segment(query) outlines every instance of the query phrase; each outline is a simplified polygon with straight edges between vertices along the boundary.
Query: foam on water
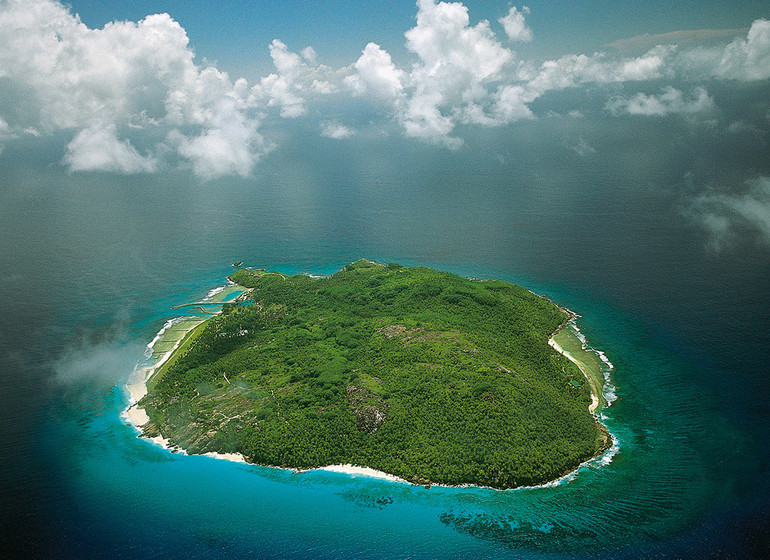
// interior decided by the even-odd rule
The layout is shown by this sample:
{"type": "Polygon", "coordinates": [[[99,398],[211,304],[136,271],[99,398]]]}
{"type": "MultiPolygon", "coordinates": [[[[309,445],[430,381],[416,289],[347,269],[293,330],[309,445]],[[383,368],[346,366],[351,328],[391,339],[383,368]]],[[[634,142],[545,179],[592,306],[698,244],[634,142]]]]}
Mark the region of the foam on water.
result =
{"type": "Polygon", "coordinates": [[[168,329],[182,321],[187,317],[180,316],[179,317],[175,317],[167,321],[166,322],[151,341],[151,342],[147,344],[145,354],[147,358],[151,357],[155,344],[161,339],[163,335],[168,329]]]}
{"type": "Polygon", "coordinates": [[[574,314],[575,316],[567,323],[581,343],[582,350],[595,354],[599,359],[601,363],[600,367],[604,380],[602,388],[602,394],[608,407],[617,400],[616,388],[612,379],[612,375],[615,368],[608,358],[605,352],[594,347],[588,343],[587,339],[577,324],[577,319],[581,316],[574,314]]]}
{"type": "MultiPolygon", "coordinates": [[[[227,288],[227,285],[223,286],[221,286],[211,289],[206,296],[205,300],[208,300],[212,298],[217,294],[222,292],[223,291],[227,288]]],[[[234,283],[232,283],[228,278],[228,285],[234,285],[234,283]]]]}

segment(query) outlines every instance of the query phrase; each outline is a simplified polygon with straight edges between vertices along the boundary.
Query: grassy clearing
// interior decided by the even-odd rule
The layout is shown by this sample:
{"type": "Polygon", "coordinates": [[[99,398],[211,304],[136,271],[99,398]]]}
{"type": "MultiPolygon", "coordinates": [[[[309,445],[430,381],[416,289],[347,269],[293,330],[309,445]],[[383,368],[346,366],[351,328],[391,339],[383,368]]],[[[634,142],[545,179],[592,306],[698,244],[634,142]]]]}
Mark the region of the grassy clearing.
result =
{"type": "MultiPolygon", "coordinates": [[[[188,350],[200,334],[202,325],[207,321],[209,317],[194,317],[189,317],[167,329],[153,347],[153,356],[157,361],[166,353],[173,350],[175,346],[180,345],[169,358],[151,377],[147,383],[149,391],[153,389],[166,372],[177,360],[180,356],[188,350]]],[[[233,294],[240,294],[246,290],[240,285],[231,285],[210,297],[211,302],[222,302],[232,299],[233,294]]]]}
{"type": "Polygon", "coordinates": [[[592,389],[595,388],[595,393],[599,400],[599,409],[607,405],[606,401],[603,396],[602,389],[605,381],[601,366],[602,362],[598,355],[593,351],[589,349],[584,349],[581,341],[572,327],[569,324],[553,337],[554,341],[567,353],[578,362],[580,363],[584,372],[589,374],[592,384],[592,389]]]}
{"type": "Polygon", "coordinates": [[[154,348],[168,346],[168,352],[180,339],[172,337],[182,334],[181,339],[179,346],[162,366],[154,372],[147,382],[148,390],[152,391],[159,381],[170,367],[176,362],[180,355],[183,355],[191,346],[200,334],[206,321],[203,320],[190,329],[187,329],[183,334],[178,330],[170,330],[165,333],[161,340],[157,341],[154,348]],[[170,340],[165,339],[166,333],[171,336],[170,340]]]}

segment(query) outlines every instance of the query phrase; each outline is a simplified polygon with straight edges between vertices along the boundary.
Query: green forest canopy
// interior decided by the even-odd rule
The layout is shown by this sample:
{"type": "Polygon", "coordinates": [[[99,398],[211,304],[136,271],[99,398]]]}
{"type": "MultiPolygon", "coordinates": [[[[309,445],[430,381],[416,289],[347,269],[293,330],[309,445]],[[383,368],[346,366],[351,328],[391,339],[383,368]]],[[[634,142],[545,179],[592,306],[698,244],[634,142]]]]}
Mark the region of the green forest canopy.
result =
{"type": "Polygon", "coordinates": [[[149,393],[140,403],[149,413],[146,435],[160,434],[191,452],[238,452],[254,463],[301,469],[347,463],[371,467],[418,483],[471,484],[508,488],[556,479],[608,446],[608,434],[589,412],[589,384],[575,365],[548,345],[548,339],[569,316],[553,303],[518,286],[498,281],[476,281],[422,267],[382,266],[363,259],[324,279],[241,269],[230,279],[250,290],[250,305],[226,305],[223,314],[201,325],[194,341],[152,384],[149,393]]]}

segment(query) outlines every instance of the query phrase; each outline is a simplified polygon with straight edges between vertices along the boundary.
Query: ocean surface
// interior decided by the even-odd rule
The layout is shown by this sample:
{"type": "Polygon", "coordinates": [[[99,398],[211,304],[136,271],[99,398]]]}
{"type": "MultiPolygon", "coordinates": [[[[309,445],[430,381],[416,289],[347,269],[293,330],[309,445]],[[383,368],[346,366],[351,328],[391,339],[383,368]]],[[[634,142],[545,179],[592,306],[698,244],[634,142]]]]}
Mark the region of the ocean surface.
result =
{"type": "Polygon", "coordinates": [[[455,152],[394,137],[363,137],[345,143],[302,133],[302,123],[258,165],[253,177],[201,182],[182,169],[142,177],[95,173],[65,174],[58,163],[67,137],[17,139],[0,154],[0,488],[0,548],[13,558],[302,558],[315,559],[458,558],[770,558],[770,444],[770,248],[751,232],[718,250],[693,213],[693,200],[710,185],[727,184],[739,168],[769,177],[770,155],[764,143],[726,147],[708,134],[694,138],[684,128],[662,131],[659,123],[639,120],[624,128],[595,128],[576,119],[571,129],[544,119],[512,128],[465,134],[466,146],[455,152]],[[614,402],[601,413],[619,444],[611,460],[592,461],[560,485],[501,492],[487,489],[422,487],[330,472],[296,473],[168,452],[140,438],[119,416],[127,402],[122,386],[163,324],[178,314],[170,307],[199,299],[224,282],[234,261],[287,273],[329,274],[358,258],[429,266],[467,276],[514,281],[579,313],[580,332],[613,363],[614,402]],[[581,138],[595,148],[582,156],[569,147],[581,138]]]}

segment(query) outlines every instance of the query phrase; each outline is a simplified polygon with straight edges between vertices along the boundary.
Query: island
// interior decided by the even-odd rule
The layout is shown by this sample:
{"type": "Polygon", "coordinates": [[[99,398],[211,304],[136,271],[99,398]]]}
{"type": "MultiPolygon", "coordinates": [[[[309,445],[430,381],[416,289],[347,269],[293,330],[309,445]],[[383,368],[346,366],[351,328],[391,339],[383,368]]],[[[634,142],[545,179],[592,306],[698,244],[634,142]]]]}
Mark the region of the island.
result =
{"type": "Polygon", "coordinates": [[[219,453],[257,464],[301,470],[340,465],[367,467],[416,484],[473,485],[504,489],[540,484],[560,478],[611,446],[612,438],[594,414],[600,398],[599,385],[552,340],[572,318],[571,312],[521,287],[501,281],[469,279],[423,267],[411,267],[360,260],[327,277],[291,276],[262,270],[238,269],[229,279],[243,291],[235,301],[221,304],[221,312],[207,319],[196,319],[148,375],[131,413],[146,438],[162,438],[189,453],[219,453]]]}

